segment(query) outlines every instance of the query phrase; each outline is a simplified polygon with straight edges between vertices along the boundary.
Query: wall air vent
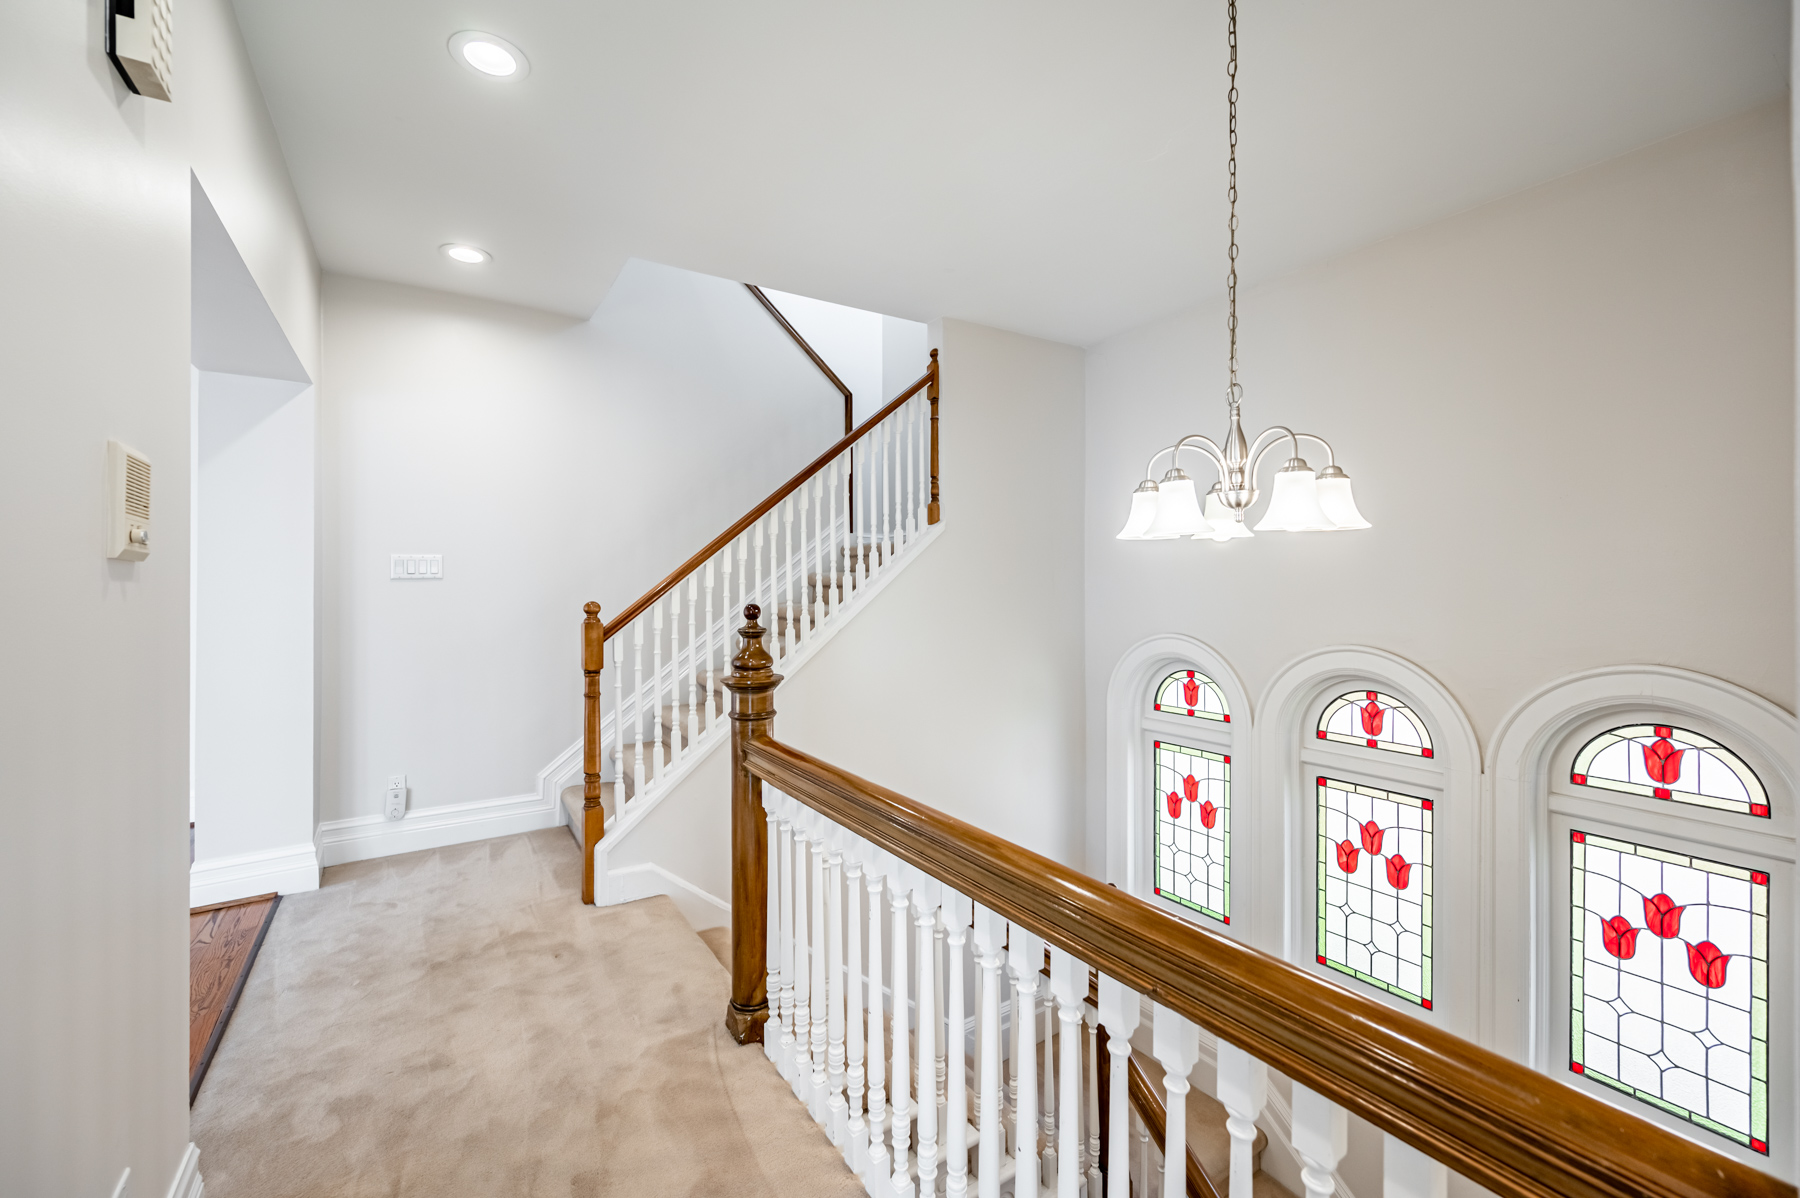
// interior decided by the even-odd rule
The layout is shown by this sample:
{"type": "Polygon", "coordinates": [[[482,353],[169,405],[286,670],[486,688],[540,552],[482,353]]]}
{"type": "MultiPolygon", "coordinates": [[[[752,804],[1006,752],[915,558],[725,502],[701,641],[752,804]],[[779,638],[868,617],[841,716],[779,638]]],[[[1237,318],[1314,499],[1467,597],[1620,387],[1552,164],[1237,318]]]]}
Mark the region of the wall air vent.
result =
{"type": "Polygon", "coordinates": [[[107,0],[106,52],[130,90],[147,98],[168,101],[172,100],[172,63],[173,41],[172,0],[107,0]]]}
{"type": "Polygon", "coordinates": [[[107,443],[108,509],[109,513],[108,558],[140,562],[148,557],[149,545],[152,465],[142,456],[116,440],[107,443]]]}

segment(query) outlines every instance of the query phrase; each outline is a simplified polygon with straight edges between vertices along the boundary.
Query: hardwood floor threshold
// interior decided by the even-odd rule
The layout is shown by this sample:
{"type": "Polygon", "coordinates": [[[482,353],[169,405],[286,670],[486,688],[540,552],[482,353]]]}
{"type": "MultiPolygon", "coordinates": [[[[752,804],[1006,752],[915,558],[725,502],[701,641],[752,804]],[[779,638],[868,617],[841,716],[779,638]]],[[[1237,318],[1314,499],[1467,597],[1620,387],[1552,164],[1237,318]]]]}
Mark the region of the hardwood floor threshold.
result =
{"type": "MultiPolygon", "coordinates": [[[[254,937],[236,966],[229,992],[216,1012],[210,1012],[212,1024],[204,1046],[197,1059],[191,1062],[190,1085],[190,1107],[194,1101],[240,998],[251,969],[259,953],[280,902],[279,893],[270,893],[250,898],[190,908],[190,919],[231,909],[265,903],[267,907],[258,923],[254,937]]],[[[205,978],[190,976],[190,1023],[195,1022],[194,988],[197,980],[202,986],[208,984],[205,978]]],[[[212,962],[222,970],[231,968],[231,962],[227,959],[212,962]]],[[[229,946],[222,946],[221,951],[228,957],[234,954],[229,946]]]]}

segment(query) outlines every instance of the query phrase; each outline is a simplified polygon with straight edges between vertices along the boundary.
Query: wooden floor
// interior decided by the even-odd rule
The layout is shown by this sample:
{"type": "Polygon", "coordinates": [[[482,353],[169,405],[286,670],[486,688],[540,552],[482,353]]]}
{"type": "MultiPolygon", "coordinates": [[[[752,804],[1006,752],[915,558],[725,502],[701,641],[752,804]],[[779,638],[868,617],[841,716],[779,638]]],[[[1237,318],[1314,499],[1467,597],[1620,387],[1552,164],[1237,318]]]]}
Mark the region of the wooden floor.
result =
{"type": "Polygon", "coordinates": [[[191,910],[190,931],[190,1103],[197,1094],[202,1080],[225,1030],[278,903],[279,895],[270,894],[191,910]]]}

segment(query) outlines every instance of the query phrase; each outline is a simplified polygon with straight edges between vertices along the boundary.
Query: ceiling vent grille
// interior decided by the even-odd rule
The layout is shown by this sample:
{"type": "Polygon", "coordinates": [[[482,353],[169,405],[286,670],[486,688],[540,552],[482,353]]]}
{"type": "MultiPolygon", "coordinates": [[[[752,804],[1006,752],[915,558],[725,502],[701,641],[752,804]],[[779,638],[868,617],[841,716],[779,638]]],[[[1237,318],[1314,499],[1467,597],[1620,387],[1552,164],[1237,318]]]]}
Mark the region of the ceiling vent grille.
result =
{"type": "Polygon", "coordinates": [[[107,443],[108,557],[128,561],[143,561],[149,554],[152,466],[144,456],[115,440],[107,443]]]}

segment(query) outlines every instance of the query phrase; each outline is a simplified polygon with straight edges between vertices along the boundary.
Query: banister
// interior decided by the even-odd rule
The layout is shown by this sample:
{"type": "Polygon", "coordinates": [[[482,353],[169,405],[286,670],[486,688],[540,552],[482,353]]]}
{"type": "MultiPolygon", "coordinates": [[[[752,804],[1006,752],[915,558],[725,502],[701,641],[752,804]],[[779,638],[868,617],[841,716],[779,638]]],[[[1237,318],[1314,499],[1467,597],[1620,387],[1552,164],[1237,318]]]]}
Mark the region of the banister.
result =
{"type": "Polygon", "coordinates": [[[852,391],[837,375],[757,285],[745,283],[745,287],[757,300],[843,397],[845,433],[851,433],[853,426],[854,401],[852,391]]]}
{"type": "Polygon", "coordinates": [[[937,501],[936,464],[937,350],[933,348],[929,366],[924,374],[881,409],[847,434],[666,577],[607,624],[609,628],[624,628],[684,579],[817,473],[922,390],[930,389],[932,404],[932,495],[930,523],[936,523],[937,501]]]}
{"type": "MultiPolygon", "coordinates": [[[[1795,1198],[1796,1187],[1580,1092],[1524,1065],[1331,983],[1279,958],[1181,921],[1112,886],[772,739],[764,717],[755,736],[735,737],[743,807],[760,810],[760,783],[765,781],[836,823],[1154,1000],[1504,1198],[1738,1195],[1795,1198]]],[[[758,717],[772,716],[771,683],[757,688],[758,717]]]]}

